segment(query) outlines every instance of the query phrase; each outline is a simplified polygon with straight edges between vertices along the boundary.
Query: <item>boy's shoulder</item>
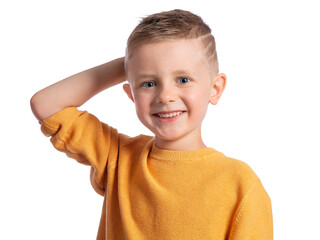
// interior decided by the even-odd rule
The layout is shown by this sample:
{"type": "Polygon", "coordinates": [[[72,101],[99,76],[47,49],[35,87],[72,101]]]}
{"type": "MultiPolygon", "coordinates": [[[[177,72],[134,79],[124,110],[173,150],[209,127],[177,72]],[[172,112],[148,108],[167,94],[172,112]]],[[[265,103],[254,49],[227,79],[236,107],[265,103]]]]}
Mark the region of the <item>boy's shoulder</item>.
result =
{"type": "Polygon", "coordinates": [[[258,177],[251,167],[245,162],[234,158],[228,157],[227,157],[232,164],[235,176],[253,179],[258,179],[258,177]]]}
{"type": "Polygon", "coordinates": [[[238,185],[240,189],[248,189],[254,184],[261,181],[257,175],[254,171],[246,162],[230,157],[227,156],[221,153],[220,152],[220,157],[218,161],[218,169],[219,167],[221,173],[229,179],[229,181],[233,181],[235,185],[238,185]]]}

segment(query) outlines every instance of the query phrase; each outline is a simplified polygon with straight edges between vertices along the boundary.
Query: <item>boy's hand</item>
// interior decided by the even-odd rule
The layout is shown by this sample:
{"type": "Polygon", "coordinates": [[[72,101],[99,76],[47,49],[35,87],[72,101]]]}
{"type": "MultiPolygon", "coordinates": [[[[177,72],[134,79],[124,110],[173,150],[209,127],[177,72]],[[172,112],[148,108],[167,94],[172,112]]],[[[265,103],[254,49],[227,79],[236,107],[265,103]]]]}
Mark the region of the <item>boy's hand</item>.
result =
{"type": "Polygon", "coordinates": [[[30,102],[33,113],[40,123],[44,120],[63,109],[70,106],[79,107],[95,95],[103,90],[125,81],[124,58],[122,57],[79,73],[69,77],[45,88],[33,95],[30,102]]]}

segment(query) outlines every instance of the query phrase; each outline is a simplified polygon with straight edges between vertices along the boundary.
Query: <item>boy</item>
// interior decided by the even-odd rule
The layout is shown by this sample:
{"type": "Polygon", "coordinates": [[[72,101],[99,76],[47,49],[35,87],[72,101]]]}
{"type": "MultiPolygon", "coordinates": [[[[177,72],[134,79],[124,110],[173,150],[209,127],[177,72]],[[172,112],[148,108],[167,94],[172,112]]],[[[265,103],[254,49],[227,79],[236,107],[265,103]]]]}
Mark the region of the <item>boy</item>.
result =
{"type": "Polygon", "coordinates": [[[273,239],[272,224],[271,202],[258,177],[245,163],[228,157],[204,144],[201,137],[201,124],[207,110],[208,104],[217,104],[225,87],[226,76],[218,72],[218,65],[214,38],[209,27],[198,16],[186,11],[174,10],[148,16],[136,27],[128,39],[126,56],[77,74],[54,84],[36,93],[31,100],[32,109],[41,124],[41,128],[44,134],[51,137],[54,147],[83,164],[91,164],[91,182],[94,189],[105,198],[97,239],[203,239],[242,239],[273,239]],[[134,103],[139,120],[154,133],[154,137],[142,135],[132,138],[118,132],[89,113],[76,109],[100,91],[125,81],[129,82],[123,86],[125,92],[134,103]]]}

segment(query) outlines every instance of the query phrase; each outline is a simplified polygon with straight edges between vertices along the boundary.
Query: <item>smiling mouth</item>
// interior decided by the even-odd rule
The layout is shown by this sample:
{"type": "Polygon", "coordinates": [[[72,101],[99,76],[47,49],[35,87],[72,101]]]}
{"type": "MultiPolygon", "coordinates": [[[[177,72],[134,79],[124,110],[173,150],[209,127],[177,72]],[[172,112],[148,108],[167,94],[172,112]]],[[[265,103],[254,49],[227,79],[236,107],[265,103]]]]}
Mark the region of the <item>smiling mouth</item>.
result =
{"type": "Polygon", "coordinates": [[[185,111],[175,111],[177,112],[163,113],[157,113],[152,115],[157,116],[161,118],[172,118],[179,115],[183,113],[185,111]]]}

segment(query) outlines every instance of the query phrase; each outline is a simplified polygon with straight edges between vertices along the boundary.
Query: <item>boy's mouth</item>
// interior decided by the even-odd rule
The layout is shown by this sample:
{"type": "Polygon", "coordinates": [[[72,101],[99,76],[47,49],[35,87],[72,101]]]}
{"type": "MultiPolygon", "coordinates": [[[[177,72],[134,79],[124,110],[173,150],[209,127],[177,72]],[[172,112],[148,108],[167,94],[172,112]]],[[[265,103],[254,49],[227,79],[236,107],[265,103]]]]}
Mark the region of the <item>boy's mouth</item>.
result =
{"type": "Polygon", "coordinates": [[[184,112],[186,111],[173,111],[171,112],[161,112],[153,114],[155,116],[162,118],[172,118],[177,116],[183,113],[184,112]]]}

